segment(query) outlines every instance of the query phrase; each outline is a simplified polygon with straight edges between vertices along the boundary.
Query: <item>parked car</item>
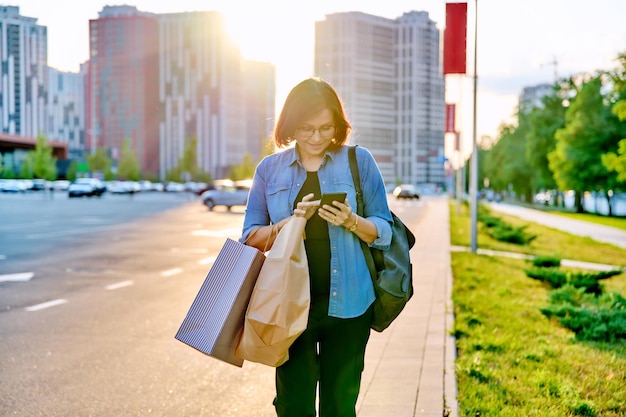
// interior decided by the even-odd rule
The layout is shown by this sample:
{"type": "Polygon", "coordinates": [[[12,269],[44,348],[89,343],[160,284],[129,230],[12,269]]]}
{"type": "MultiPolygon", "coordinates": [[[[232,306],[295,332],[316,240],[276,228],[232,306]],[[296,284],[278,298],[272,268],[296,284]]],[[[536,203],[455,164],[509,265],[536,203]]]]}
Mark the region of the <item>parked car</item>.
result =
{"type": "Polygon", "coordinates": [[[23,193],[27,191],[28,187],[27,183],[22,180],[14,179],[2,179],[0,182],[0,191],[8,193],[23,193]]]}
{"type": "Polygon", "coordinates": [[[139,183],[131,181],[111,181],[107,186],[107,191],[112,194],[133,194],[141,191],[141,187],[140,187],[139,183]]]}
{"type": "Polygon", "coordinates": [[[416,187],[411,184],[401,184],[394,189],[393,194],[397,199],[419,199],[420,197],[416,187]]]}
{"type": "Polygon", "coordinates": [[[93,184],[83,182],[81,183],[73,183],[69,185],[68,192],[68,198],[100,196],[100,195],[93,184]]]}
{"type": "Polygon", "coordinates": [[[252,184],[251,180],[236,181],[228,180],[217,180],[213,182],[214,188],[206,191],[201,194],[201,201],[210,211],[216,206],[226,206],[229,211],[234,206],[245,206],[247,203],[248,195],[252,184]]]}
{"type": "Polygon", "coordinates": [[[68,189],[69,192],[74,184],[81,185],[90,185],[93,189],[91,195],[97,196],[101,196],[107,189],[106,184],[100,180],[96,178],[78,178],[72,183],[68,189]]]}

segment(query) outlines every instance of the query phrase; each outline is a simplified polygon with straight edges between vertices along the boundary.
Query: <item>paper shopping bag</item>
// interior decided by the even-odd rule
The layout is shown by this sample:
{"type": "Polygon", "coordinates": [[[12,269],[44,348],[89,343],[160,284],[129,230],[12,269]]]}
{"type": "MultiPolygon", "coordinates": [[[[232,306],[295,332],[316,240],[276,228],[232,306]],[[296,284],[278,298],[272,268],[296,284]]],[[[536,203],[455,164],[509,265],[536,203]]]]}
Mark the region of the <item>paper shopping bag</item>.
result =
{"type": "Polygon", "coordinates": [[[310,290],[308,264],[303,238],[306,219],[301,217],[293,217],[279,232],[271,249],[268,253],[255,285],[245,317],[243,333],[237,346],[235,354],[243,359],[276,367],[288,360],[288,349],[298,336],[306,329],[310,302],[310,290]]]}
{"type": "Polygon", "coordinates": [[[243,363],[242,359],[233,354],[241,334],[246,310],[253,288],[265,258],[264,254],[256,249],[228,238],[216,259],[180,327],[175,336],[176,339],[206,354],[231,364],[241,367],[243,363]]]}

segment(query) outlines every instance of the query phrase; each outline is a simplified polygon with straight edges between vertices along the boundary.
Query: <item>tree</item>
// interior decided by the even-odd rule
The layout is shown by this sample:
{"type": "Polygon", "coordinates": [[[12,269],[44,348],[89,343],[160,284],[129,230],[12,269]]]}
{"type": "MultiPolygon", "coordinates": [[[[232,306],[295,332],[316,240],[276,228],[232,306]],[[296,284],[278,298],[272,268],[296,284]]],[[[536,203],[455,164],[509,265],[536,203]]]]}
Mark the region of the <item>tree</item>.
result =
{"type": "Polygon", "coordinates": [[[229,174],[229,178],[233,180],[239,180],[250,179],[253,177],[256,165],[253,160],[250,154],[246,152],[243,157],[243,160],[241,164],[231,167],[229,174]]]}
{"type": "Polygon", "coordinates": [[[123,141],[121,153],[117,174],[118,172],[118,177],[124,179],[132,181],[138,181],[141,177],[141,169],[134,150],[131,148],[131,144],[129,138],[123,141]]]}
{"type": "Polygon", "coordinates": [[[41,135],[37,138],[35,150],[29,153],[32,157],[33,171],[35,178],[53,181],[57,179],[56,158],[53,157],[53,150],[47,139],[41,135]]]}
{"type": "Polygon", "coordinates": [[[527,115],[528,129],[528,133],[526,137],[525,157],[532,172],[532,179],[533,192],[544,190],[552,190],[556,188],[556,183],[552,172],[549,167],[548,154],[554,150],[556,143],[554,135],[557,130],[565,126],[565,107],[563,103],[564,98],[558,85],[556,85],[552,94],[545,96],[542,100],[542,106],[533,108],[527,115]]]}
{"type": "Polygon", "coordinates": [[[78,162],[74,160],[72,160],[69,165],[66,172],[66,176],[69,181],[73,181],[77,178],[78,168],[78,162]]]}
{"type": "Polygon", "coordinates": [[[197,140],[195,137],[185,141],[185,145],[182,156],[179,160],[178,166],[180,170],[182,176],[184,176],[191,180],[197,180],[198,167],[197,158],[197,140]]]}
{"type": "MultiPolygon", "coordinates": [[[[561,190],[574,190],[576,194],[575,203],[577,212],[583,212],[582,197],[584,191],[607,191],[612,189],[616,180],[602,163],[602,155],[617,148],[617,120],[605,103],[605,99],[602,94],[602,79],[599,75],[584,83],[581,89],[565,112],[565,126],[555,132],[556,144],[555,149],[548,155],[549,165],[554,174],[556,182],[561,190]]],[[[609,204],[609,214],[612,215],[609,193],[604,192],[609,204]]]]}
{"type": "Polygon", "coordinates": [[[33,151],[29,151],[26,155],[21,164],[20,167],[19,177],[23,179],[34,179],[34,162],[33,151]]]}
{"type": "Polygon", "coordinates": [[[521,199],[527,201],[531,201],[532,197],[532,188],[530,184],[531,171],[525,159],[526,135],[528,128],[528,124],[523,113],[519,117],[520,121],[518,126],[508,125],[501,126],[498,141],[486,155],[486,159],[484,167],[484,175],[490,179],[490,186],[499,191],[512,190],[521,199]]]}
{"type": "Polygon", "coordinates": [[[89,168],[89,170],[92,174],[97,172],[101,173],[106,177],[107,174],[111,172],[112,161],[107,154],[106,148],[98,148],[91,154],[86,157],[89,168]]]}
{"type": "MultiPolygon", "coordinates": [[[[626,122],[626,89],[626,51],[618,56],[621,66],[611,73],[611,76],[615,92],[620,98],[614,105],[612,110],[621,122],[626,122]]],[[[618,148],[617,152],[610,152],[602,156],[602,162],[609,171],[617,173],[617,180],[622,186],[626,186],[626,138],[623,138],[618,144],[618,148]]]]}

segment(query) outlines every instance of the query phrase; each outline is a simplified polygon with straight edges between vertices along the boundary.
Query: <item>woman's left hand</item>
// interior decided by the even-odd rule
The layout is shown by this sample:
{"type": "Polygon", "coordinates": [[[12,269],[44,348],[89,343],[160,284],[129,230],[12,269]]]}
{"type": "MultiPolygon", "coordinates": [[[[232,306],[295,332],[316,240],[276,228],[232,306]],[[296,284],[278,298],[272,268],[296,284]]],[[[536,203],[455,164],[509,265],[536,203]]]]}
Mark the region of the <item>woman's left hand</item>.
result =
{"type": "Polygon", "coordinates": [[[333,205],[328,205],[320,206],[318,211],[318,215],[323,219],[333,225],[338,226],[344,226],[348,223],[354,222],[350,220],[352,216],[352,209],[349,205],[347,198],[343,203],[336,201],[333,202],[333,205]]]}

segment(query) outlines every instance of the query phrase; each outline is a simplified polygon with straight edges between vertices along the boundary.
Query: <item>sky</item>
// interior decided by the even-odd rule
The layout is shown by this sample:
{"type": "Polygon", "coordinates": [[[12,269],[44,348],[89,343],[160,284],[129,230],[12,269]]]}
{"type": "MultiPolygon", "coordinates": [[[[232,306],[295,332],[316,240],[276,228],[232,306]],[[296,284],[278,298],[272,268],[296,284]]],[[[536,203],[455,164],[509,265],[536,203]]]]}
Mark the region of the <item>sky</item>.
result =
{"type": "MultiPolygon", "coordinates": [[[[614,68],[616,55],[626,51],[626,0],[469,0],[468,5],[468,75],[447,75],[446,80],[446,101],[457,104],[457,126],[461,131],[464,147],[470,148],[473,135],[473,87],[474,11],[478,9],[476,125],[478,138],[484,135],[496,137],[501,124],[513,122],[519,95],[524,87],[555,81],[555,75],[562,77],[583,72],[589,73],[614,68]]],[[[125,4],[135,6],[141,11],[157,13],[216,10],[223,13],[234,40],[240,45],[244,58],[274,63],[276,68],[278,112],[290,89],[303,79],[313,76],[313,62],[314,24],[330,13],[356,11],[394,19],[409,11],[426,11],[441,30],[445,27],[445,0],[325,0],[307,1],[285,0],[128,0],[120,3],[97,0],[14,0],[4,5],[20,6],[20,15],[36,18],[48,31],[48,65],[62,71],[77,72],[81,63],[86,61],[89,55],[88,21],[96,18],[104,6],[125,4]]]]}

